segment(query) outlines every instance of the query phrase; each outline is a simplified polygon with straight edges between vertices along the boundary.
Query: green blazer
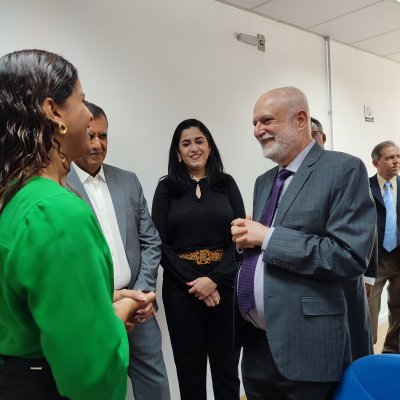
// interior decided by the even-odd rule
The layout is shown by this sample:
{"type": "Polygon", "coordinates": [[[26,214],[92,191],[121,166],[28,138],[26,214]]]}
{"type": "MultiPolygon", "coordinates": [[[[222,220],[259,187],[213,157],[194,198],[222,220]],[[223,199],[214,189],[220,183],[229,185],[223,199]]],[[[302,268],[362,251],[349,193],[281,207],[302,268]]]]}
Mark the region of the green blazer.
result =
{"type": "Polygon", "coordinates": [[[62,395],[75,400],[125,400],[128,359],[128,342],[124,325],[117,317],[112,307],[113,277],[111,254],[91,208],[78,197],[51,180],[37,177],[30,180],[11,200],[0,215],[0,355],[24,357],[45,357],[50,365],[59,391],[62,395]]]}

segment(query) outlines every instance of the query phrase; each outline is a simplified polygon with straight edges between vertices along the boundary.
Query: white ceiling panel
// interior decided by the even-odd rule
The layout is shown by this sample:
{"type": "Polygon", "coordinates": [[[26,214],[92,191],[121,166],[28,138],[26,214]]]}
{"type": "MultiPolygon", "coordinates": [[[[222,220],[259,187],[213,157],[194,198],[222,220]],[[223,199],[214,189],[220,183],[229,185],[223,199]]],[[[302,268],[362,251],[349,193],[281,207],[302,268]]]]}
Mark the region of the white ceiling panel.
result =
{"type": "MultiPolygon", "coordinates": [[[[237,6],[241,8],[250,10],[251,9],[267,2],[266,0],[230,0],[226,1],[220,1],[220,2],[228,4],[237,6]]],[[[270,1],[272,0],[267,0],[270,1]]]]}
{"type": "Polygon", "coordinates": [[[399,50],[400,36],[400,29],[395,31],[369,39],[357,42],[357,47],[382,56],[393,54],[399,50]]]}
{"type": "Polygon", "coordinates": [[[400,63],[400,52],[393,54],[389,56],[386,57],[392,60],[400,63]]]}
{"type": "Polygon", "coordinates": [[[349,13],[357,9],[382,1],[372,0],[355,0],[351,1],[345,0],[284,0],[274,0],[265,4],[255,8],[254,11],[265,15],[280,21],[284,21],[299,27],[306,28],[331,20],[335,18],[349,13]]]}
{"type": "Polygon", "coordinates": [[[309,32],[323,36],[328,36],[332,39],[400,63],[400,2],[393,0],[263,0],[215,0],[223,3],[244,9],[250,12],[300,28],[309,32]]]}
{"type": "Polygon", "coordinates": [[[347,43],[353,43],[365,39],[400,28],[400,4],[393,1],[384,1],[364,8],[333,20],[313,27],[312,31],[319,33],[325,36],[330,36],[335,39],[347,43]]]}

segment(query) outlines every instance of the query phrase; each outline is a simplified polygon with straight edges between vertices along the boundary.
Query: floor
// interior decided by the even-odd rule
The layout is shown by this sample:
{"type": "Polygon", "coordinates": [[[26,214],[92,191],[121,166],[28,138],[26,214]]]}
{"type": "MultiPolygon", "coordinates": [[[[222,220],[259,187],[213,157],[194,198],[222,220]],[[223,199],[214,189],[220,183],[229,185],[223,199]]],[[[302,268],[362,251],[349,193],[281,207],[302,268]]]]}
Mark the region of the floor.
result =
{"type": "MultiPolygon", "coordinates": [[[[374,353],[377,354],[381,353],[384,341],[388,327],[388,323],[387,322],[385,323],[380,325],[378,329],[378,339],[376,345],[374,345],[374,353]]],[[[246,400],[246,396],[242,396],[240,400],[246,400]]]]}

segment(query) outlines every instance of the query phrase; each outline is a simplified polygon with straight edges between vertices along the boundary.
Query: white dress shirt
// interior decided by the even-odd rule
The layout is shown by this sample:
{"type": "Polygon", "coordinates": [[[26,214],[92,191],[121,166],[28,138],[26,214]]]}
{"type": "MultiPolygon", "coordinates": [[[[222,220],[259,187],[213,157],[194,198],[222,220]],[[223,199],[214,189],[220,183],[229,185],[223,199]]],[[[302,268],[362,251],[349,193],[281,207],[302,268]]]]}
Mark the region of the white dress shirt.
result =
{"type": "Polygon", "coordinates": [[[94,178],[89,174],[81,169],[74,163],[74,167],[88,195],[104,235],[109,246],[113,262],[114,272],[114,289],[118,290],[127,287],[131,278],[131,270],[127,258],[118,225],[112,200],[105,177],[103,166],[94,178]]]}

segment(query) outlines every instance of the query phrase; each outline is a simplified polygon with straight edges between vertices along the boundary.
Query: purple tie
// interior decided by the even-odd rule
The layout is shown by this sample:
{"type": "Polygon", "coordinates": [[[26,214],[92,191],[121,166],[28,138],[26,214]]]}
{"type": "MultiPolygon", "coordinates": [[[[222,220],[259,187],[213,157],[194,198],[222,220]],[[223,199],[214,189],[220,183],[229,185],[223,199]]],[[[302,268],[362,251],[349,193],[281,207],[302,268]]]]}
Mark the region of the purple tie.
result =
{"type": "MultiPolygon", "coordinates": [[[[260,255],[260,248],[246,250],[245,256],[240,268],[237,293],[238,304],[241,312],[247,314],[255,306],[254,291],[254,278],[257,262],[260,255]]],[[[283,187],[285,180],[290,176],[292,172],[285,169],[280,170],[275,179],[271,193],[260,221],[264,225],[269,227],[272,223],[280,193],[283,187]]]]}

